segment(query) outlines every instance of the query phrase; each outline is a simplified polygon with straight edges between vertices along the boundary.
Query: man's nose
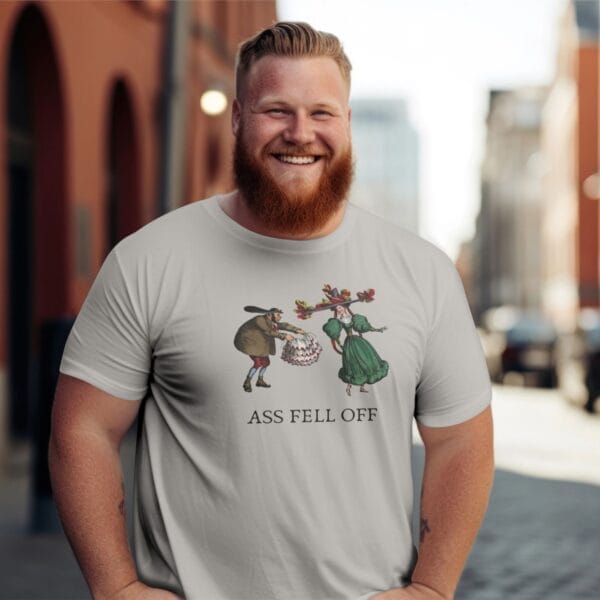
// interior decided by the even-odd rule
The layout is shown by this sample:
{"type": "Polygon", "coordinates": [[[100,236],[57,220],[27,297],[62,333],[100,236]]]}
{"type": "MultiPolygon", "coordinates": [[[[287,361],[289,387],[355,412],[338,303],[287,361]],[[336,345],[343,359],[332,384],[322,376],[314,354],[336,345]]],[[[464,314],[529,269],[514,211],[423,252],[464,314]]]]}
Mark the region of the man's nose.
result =
{"type": "Polygon", "coordinates": [[[283,137],[286,142],[292,143],[298,145],[305,145],[313,142],[315,138],[315,133],[309,116],[301,114],[295,114],[290,120],[287,127],[283,133],[283,137]]]}

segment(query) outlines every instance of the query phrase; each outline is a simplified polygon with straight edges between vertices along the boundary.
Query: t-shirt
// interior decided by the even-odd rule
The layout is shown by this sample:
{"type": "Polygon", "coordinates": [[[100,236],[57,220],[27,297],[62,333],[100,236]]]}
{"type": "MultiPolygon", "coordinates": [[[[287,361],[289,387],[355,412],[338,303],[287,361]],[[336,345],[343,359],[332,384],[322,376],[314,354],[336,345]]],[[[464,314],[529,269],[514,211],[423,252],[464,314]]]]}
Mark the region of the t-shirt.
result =
{"type": "Polygon", "coordinates": [[[134,520],[134,555],[141,580],[195,599],[356,599],[408,583],[417,556],[412,537],[413,485],[410,460],[413,416],[426,426],[449,426],[470,419],[485,409],[491,397],[486,365],[458,274],[450,260],[430,243],[350,204],[340,225],[332,234],[312,240],[276,239],[247,230],[225,215],[215,197],[184,206],[158,218],[119,243],[107,257],[75,322],[59,370],[126,400],[146,399],[137,451],[134,520]]]}

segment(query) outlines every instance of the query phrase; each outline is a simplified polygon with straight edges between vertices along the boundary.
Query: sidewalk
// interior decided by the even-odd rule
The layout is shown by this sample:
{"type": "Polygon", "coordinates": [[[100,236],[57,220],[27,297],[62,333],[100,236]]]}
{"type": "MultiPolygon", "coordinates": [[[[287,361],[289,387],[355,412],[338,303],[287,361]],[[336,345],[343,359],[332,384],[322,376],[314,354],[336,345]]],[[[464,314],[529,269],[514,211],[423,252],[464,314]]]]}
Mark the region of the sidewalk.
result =
{"type": "Polygon", "coordinates": [[[598,600],[600,594],[600,415],[591,415],[564,401],[556,391],[502,387],[495,387],[493,405],[496,435],[495,446],[497,471],[489,510],[471,555],[456,596],[458,600],[598,600]]]}
{"type": "Polygon", "coordinates": [[[456,595],[457,600],[597,600],[600,596],[600,487],[585,484],[533,478],[501,470],[496,472],[495,485],[488,514],[476,542],[456,595]]]}
{"type": "Polygon", "coordinates": [[[23,473],[0,479],[0,598],[5,599],[76,600],[90,597],[69,546],[63,534],[29,534],[30,489],[29,480],[23,473]]]}
{"type": "MultiPolygon", "coordinates": [[[[21,460],[9,475],[0,478],[0,600],[82,600],[91,598],[90,594],[66,538],[62,532],[42,534],[31,533],[30,518],[32,502],[31,483],[27,469],[27,461],[21,460]]],[[[132,514],[131,497],[135,441],[135,435],[132,431],[123,443],[121,454],[124,472],[127,503],[126,510],[127,514],[132,514]]]]}

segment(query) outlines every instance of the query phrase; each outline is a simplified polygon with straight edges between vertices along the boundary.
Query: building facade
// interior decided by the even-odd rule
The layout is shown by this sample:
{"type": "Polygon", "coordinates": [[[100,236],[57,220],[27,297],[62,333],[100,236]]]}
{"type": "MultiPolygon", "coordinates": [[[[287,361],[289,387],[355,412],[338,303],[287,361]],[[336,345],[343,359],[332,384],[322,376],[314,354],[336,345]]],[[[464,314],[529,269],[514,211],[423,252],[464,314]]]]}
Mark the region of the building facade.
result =
{"type": "Polygon", "coordinates": [[[543,202],[542,185],[544,162],[541,152],[540,129],[542,108],[547,92],[544,88],[533,87],[490,92],[487,125],[487,138],[481,178],[481,206],[476,225],[476,233],[473,243],[473,274],[472,307],[477,318],[489,308],[509,305],[532,309],[540,309],[543,264],[539,226],[543,202]]]}
{"type": "Polygon", "coordinates": [[[419,227],[419,149],[417,132],[409,119],[406,103],[401,99],[351,99],[353,145],[356,158],[356,167],[355,180],[351,194],[351,201],[371,211],[416,233],[419,227]]]}
{"type": "Polygon", "coordinates": [[[600,306],[600,249],[599,245],[600,157],[599,151],[600,121],[600,44],[599,39],[600,13],[598,1],[576,0],[568,3],[561,24],[555,76],[543,114],[543,150],[547,163],[544,181],[544,210],[541,224],[545,261],[543,293],[544,307],[563,329],[573,329],[576,325],[578,313],[581,308],[596,308],[600,306]]]}
{"type": "Polygon", "coordinates": [[[105,255],[117,241],[165,211],[230,187],[230,103],[234,93],[233,74],[235,50],[240,41],[276,19],[275,0],[176,2],[160,0],[79,1],[34,2],[8,1],[0,2],[0,79],[3,91],[0,104],[0,252],[0,457],[11,439],[27,438],[39,385],[40,333],[45,323],[75,316],[105,255]],[[230,102],[218,115],[200,108],[199,99],[210,89],[230,102]]]}

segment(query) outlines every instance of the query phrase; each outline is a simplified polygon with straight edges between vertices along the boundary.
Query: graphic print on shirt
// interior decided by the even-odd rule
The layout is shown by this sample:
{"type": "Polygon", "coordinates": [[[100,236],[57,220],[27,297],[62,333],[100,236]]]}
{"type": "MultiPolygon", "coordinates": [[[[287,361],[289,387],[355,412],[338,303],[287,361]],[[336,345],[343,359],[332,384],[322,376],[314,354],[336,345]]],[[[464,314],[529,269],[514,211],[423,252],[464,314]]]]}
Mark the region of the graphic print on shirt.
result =
{"type": "Polygon", "coordinates": [[[283,311],[278,308],[265,309],[251,305],[243,307],[245,312],[259,314],[248,320],[240,326],[235,335],[234,346],[241,352],[249,356],[252,364],[243,383],[243,389],[247,392],[252,392],[252,379],[257,372],[258,375],[255,386],[265,388],[272,386],[264,380],[265,373],[270,363],[269,355],[275,355],[276,351],[275,339],[287,341],[281,358],[292,364],[305,365],[315,363],[322,349],[314,335],[307,333],[302,329],[281,321],[283,311]]]}
{"type": "Polygon", "coordinates": [[[364,338],[363,334],[370,332],[384,332],[388,327],[373,328],[366,317],[351,310],[350,305],[357,302],[370,302],[374,301],[375,289],[369,289],[357,293],[354,300],[350,291],[344,288],[340,291],[327,283],[322,290],[325,295],[321,302],[313,306],[302,300],[296,300],[296,313],[300,319],[305,320],[311,318],[314,313],[327,310],[333,312],[333,316],[323,325],[323,330],[331,340],[332,347],[342,358],[342,366],[338,373],[339,378],[346,384],[346,394],[351,397],[352,385],[359,386],[360,392],[367,392],[365,384],[373,384],[384,378],[388,374],[389,364],[381,358],[371,343],[364,338]],[[340,339],[343,331],[345,335],[343,341],[340,339]]]}

